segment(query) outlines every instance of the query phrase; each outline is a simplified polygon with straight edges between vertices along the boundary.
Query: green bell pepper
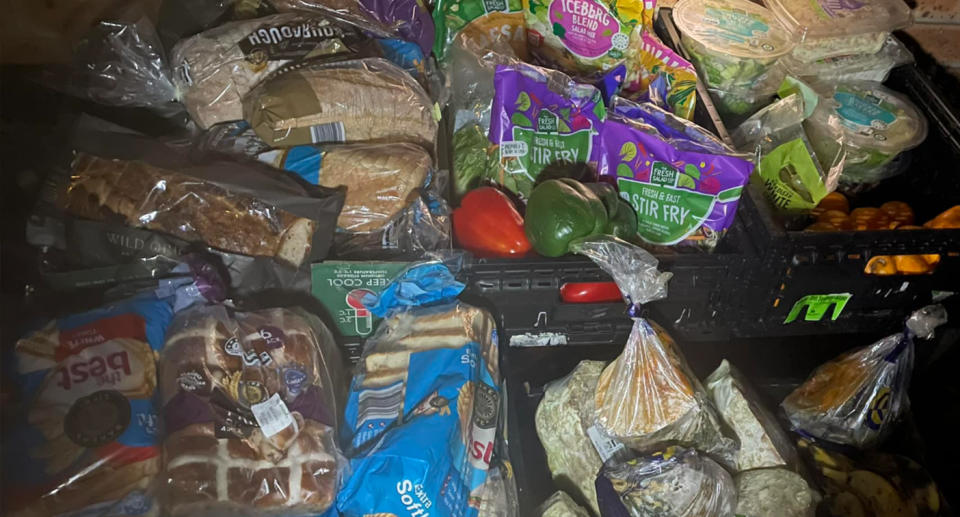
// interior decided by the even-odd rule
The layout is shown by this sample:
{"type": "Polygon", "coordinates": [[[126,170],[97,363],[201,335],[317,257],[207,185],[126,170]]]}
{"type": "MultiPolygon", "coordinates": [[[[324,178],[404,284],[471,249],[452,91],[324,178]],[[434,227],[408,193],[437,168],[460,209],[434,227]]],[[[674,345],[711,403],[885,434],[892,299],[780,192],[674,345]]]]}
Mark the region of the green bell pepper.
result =
{"type": "Polygon", "coordinates": [[[638,221],[635,212],[628,202],[620,198],[616,188],[607,183],[588,183],[584,185],[590,189],[601,199],[607,212],[608,222],[603,231],[604,234],[611,235],[629,242],[633,242],[637,240],[638,221]]]}
{"type": "Polygon", "coordinates": [[[555,257],[568,253],[570,243],[577,239],[603,233],[608,225],[607,211],[602,200],[589,188],[575,180],[565,178],[545,181],[533,189],[528,200],[524,227],[527,236],[536,251],[544,256],[555,257]]]}

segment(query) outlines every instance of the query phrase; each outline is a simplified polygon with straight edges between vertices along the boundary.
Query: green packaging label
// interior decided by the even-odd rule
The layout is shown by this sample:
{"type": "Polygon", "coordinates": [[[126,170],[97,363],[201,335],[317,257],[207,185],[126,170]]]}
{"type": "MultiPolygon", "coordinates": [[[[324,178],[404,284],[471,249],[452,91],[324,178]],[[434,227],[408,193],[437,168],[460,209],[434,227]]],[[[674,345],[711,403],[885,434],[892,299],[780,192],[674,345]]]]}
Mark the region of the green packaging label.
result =
{"type": "Polygon", "coordinates": [[[341,336],[364,338],[372,334],[380,320],[364,307],[361,300],[366,293],[379,295],[392,279],[408,266],[409,262],[374,262],[328,261],[312,265],[312,293],[327,310],[341,336]]]}
{"type": "Polygon", "coordinates": [[[783,324],[787,324],[797,320],[804,308],[806,308],[806,312],[803,319],[806,321],[821,321],[828,310],[832,307],[831,320],[836,320],[842,313],[847,303],[852,297],[852,293],[837,293],[833,294],[808,295],[801,298],[794,304],[783,324]]]}
{"type": "Polygon", "coordinates": [[[791,211],[809,210],[815,207],[828,192],[810,150],[800,137],[778,146],[761,159],[758,167],[759,175],[763,182],[769,199],[779,208],[791,211]]]}

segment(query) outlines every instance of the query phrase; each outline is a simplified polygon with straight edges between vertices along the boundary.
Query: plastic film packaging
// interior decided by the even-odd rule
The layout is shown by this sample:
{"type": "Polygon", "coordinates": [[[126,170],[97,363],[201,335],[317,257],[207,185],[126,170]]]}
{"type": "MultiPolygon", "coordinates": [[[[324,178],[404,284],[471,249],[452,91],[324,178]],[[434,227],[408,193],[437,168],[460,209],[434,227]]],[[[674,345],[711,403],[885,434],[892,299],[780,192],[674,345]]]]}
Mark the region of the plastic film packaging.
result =
{"type": "Polygon", "coordinates": [[[538,517],[590,517],[590,514],[576,503],[569,495],[562,491],[557,491],[545,500],[540,506],[537,511],[538,517]]]}
{"type": "Polygon", "coordinates": [[[355,55],[374,46],[373,40],[361,32],[360,28],[328,17],[288,13],[255,19],[230,22],[183,40],[172,49],[171,60],[176,71],[175,80],[182,93],[182,101],[193,119],[200,127],[207,128],[217,123],[243,119],[243,98],[253,88],[272,73],[289,63],[309,57],[331,56],[340,54],[355,55]]]}
{"type": "MultiPolygon", "coordinates": [[[[479,0],[438,0],[433,12],[433,17],[436,28],[436,39],[433,49],[434,54],[440,62],[447,60],[450,48],[458,39],[480,52],[497,48],[505,43],[510,47],[511,53],[524,60],[528,57],[524,22],[523,5],[521,0],[509,0],[494,2],[479,0]]],[[[452,73],[457,73],[455,68],[451,68],[452,73]]]]}
{"type": "Polygon", "coordinates": [[[730,474],[714,461],[695,450],[676,446],[671,446],[662,450],[621,461],[614,460],[606,462],[596,480],[602,515],[637,517],[661,516],[666,517],[733,517],[736,504],[736,488],[730,474]]]}
{"type": "Polygon", "coordinates": [[[452,300],[464,289],[443,262],[428,262],[412,266],[400,274],[379,296],[368,294],[362,301],[371,312],[385,318],[367,341],[352,382],[345,416],[353,474],[341,490],[336,508],[345,517],[359,517],[377,513],[401,515],[421,510],[435,516],[476,516],[484,494],[500,413],[498,346],[495,322],[487,311],[452,300]]]}
{"type": "Polygon", "coordinates": [[[433,103],[421,85],[402,69],[382,58],[366,58],[342,63],[307,62],[282,71],[250,92],[244,102],[245,118],[263,140],[275,148],[318,143],[405,142],[417,144],[432,151],[435,145],[437,129],[433,103]]]}
{"type": "MultiPolygon", "coordinates": [[[[806,111],[815,109],[815,105],[808,107],[800,94],[791,94],[759,111],[738,127],[731,137],[739,149],[752,153],[758,174],[765,187],[768,198],[778,209],[788,212],[806,212],[816,207],[822,198],[836,189],[845,163],[845,154],[842,146],[834,147],[835,156],[820,156],[814,150],[803,127],[806,111]]],[[[844,134],[836,127],[833,134],[837,141],[843,142],[844,134]]]]}
{"type": "Polygon", "coordinates": [[[696,102],[696,88],[697,76],[693,65],[680,56],[649,32],[643,30],[638,38],[633,39],[627,59],[627,71],[622,94],[628,98],[652,102],[658,106],[671,112],[684,119],[692,120],[696,102]]]}
{"type": "Polygon", "coordinates": [[[795,467],[797,459],[792,440],[780,426],[773,414],[765,408],[757,393],[738,370],[726,360],[722,360],[721,364],[705,381],[705,386],[722,419],[735,433],[740,442],[740,448],[736,457],[736,471],[743,471],[767,467],[795,467]]]}
{"type": "Polygon", "coordinates": [[[826,82],[841,82],[853,80],[868,80],[880,82],[886,81],[891,70],[898,66],[913,62],[914,58],[910,51],[893,35],[888,35],[885,40],[881,49],[877,53],[857,54],[850,54],[818,59],[811,62],[805,62],[788,55],[783,59],[783,63],[789,74],[804,79],[812,81],[818,80],[826,82]]]}
{"type": "Polygon", "coordinates": [[[429,12],[419,0],[282,0],[268,0],[274,8],[282,12],[297,11],[333,14],[342,19],[364,26],[375,25],[368,29],[388,37],[399,37],[418,45],[424,55],[429,55],[435,36],[434,25],[429,12]]]}
{"type": "Polygon", "coordinates": [[[904,331],[887,337],[871,345],[852,351],[818,367],[807,380],[780,404],[796,431],[825,441],[862,448],[870,447],[882,441],[892,430],[909,406],[908,391],[914,360],[914,341],[917,337],[930,338],[937,326],[946,322],[946,311],[942,306],[932,305],[916,311],[908,318],[904,331]]]}
{"type": "Polygon", "coordinates": [[[737,491],[736,515],[755,517],[814,517],[821,497],[817,491],[811,487],[801,475],[783,468],[762,468],[739,473],[734,478],[737,491]]]}
{"type": "Polygon", "coordinates": [[[548,468],[557,486],[570,493],[595,514],[599,515],[594,479],[602,464],[603,460],[591,439],[591,434],[601,436],[595,422],[595,397],[597,382],[605,366],[602,361],[581,361],[570,374],[547,385],[544,390],[544,396],[537,408],[535,416],[536,430],[546,455],[548,468]]]}
{"type": "Polygon", "coordinates": [[[204,285],[204,278],[194,278],[188,265],[182,264],[180,279],[152,280],[152,287],[133,296],[95,309],[58,318],[18,340],[13,349],[16,376],[24,405],[11,412],[14,424],[5,432],[5,505],[12,516],[31,516],[76,514],[113,517],[160,514],[154,497],[155,479],[161,471],[160,426],[156,396],[158,374],[156,360],[164,345],[164,338],[176,309],[207,300],[202,295],[214,293],[204,285]]]}
{"type": "Polygon", "coordinates": [[[297,309],[278,308],[232,313],[222,305],[182,312],[170,327],[161,361],[160,386],[164,411],[165,435],[163,439],[165,506],[170,515],[194,515],[201,510],[216,515],[314,515],[332,506],[345,464],[336,442],[344,379],[337,377],[343,370],[334,340],[319,318],[297,309]]]}

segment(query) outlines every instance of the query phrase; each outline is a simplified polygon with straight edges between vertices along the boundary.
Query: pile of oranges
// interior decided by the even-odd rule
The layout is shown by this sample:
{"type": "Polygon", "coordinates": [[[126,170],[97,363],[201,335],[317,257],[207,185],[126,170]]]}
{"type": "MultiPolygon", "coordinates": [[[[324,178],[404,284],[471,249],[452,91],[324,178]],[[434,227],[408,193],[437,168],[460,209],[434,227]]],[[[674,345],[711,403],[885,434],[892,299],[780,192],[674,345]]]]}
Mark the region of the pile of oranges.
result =
{"type": "MultiPolygon", "coordinates": [[[[850,210],[849,200],[842,194],[834,192],[827,195],[810,214],[816,218],[816,222],[806,228],[805,231],[827,232],[832,231],[892,230],[943,229],[960,229],[960,205],[951,208],[921,226],[914,225],[915,217],[913,210],[907,203],[900,201],[887,202],[878,207],[862,207],[850,210]]],[[[875,275],[920,274],[932,273],[940,261],[940,255],[936,254],[915,255],[875,256],[868,261],[864,273],[875,275]]]]}

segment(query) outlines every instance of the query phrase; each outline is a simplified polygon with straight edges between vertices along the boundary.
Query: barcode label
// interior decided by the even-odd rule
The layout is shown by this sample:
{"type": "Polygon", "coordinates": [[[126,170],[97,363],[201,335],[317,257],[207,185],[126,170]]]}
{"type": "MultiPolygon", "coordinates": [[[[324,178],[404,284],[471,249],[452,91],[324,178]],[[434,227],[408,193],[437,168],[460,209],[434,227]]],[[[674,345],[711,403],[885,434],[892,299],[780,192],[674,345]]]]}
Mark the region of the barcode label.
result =
{"type": "Polygon", "coordinates": [[[329,123],[310,126],[311,139],[312,143],[320,143],[341,142],[345,142],[345,130],[342,122],[329,123]]]}
{"type": "Polygon", "coordinates": [[[276,393],[264,402],[251,405],[250,408],[264,436],[269,437],[279,432],[295,422],[280,395],[276,393]]]}
{"type": "Polygon", "coordinates": [[[605,462],[615,454],[624,448],[623,444],[608,435],[596,426],[592,426],[587,429],[587,433],[603,462],[605,462]]]}
{"type": "Polygon", "coordinates": [[[358,420],[361,424],[371,420],[392,420],[401,417],[404,394],[404,382],[398,382],[389,386],[378,389],[366,389],[359,392],[358,409],[358,420]]]}

